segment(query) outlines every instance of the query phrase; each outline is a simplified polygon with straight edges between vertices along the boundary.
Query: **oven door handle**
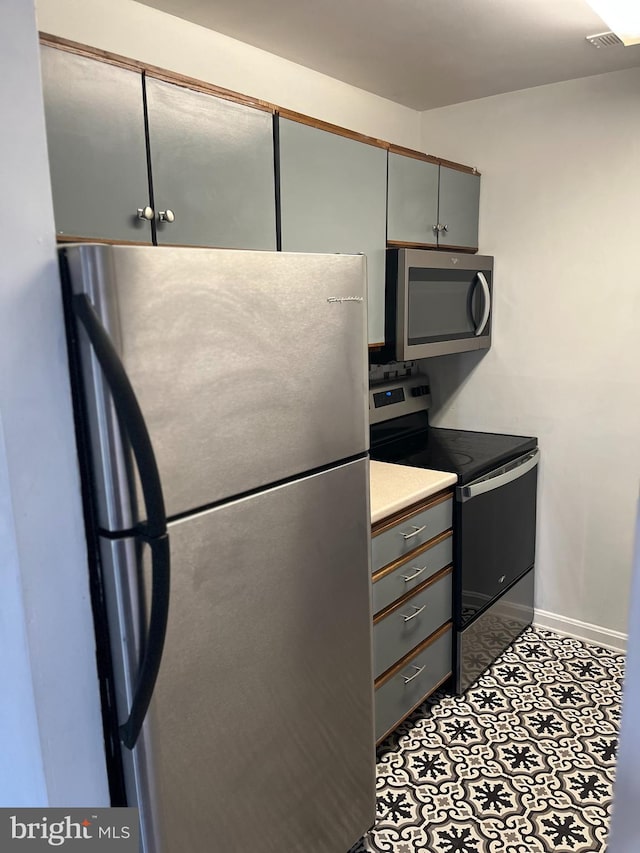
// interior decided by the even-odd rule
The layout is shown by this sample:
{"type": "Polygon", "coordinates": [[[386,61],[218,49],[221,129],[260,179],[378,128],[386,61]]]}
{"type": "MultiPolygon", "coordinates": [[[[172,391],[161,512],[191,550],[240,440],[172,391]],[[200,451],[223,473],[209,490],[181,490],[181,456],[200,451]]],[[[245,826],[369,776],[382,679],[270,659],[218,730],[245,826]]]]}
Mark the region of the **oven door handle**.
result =
{"type": "Polygon", "coordinates": [[[507,470],[495,476],[481,481],[457,488],[457,496],[460,501],[464,502],[484,493],[497,489],[523,476],[534,468],[538,464],[540,453],[538,448],[517,460],[515,464],[507,470]]]}
{"type": "Polygon", "coordinates": [[[484,307],[481,319],[474,332],[475,336],[480,336],[484,331],[488,321],[491,309],[491,295],[489,286],[486,277],[482,271],[477,272],[477,277],[482,287],[484,296],[484,307]]]}

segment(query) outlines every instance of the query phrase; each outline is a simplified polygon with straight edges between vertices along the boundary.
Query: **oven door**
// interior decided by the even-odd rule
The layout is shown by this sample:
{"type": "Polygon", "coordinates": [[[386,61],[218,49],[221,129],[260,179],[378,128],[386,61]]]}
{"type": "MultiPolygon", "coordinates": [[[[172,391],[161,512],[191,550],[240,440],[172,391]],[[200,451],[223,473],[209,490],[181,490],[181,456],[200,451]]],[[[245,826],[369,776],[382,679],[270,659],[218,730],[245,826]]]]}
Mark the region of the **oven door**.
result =
{"type": "Polygon", "coordinates": [[[456,489],[456,524],[455,563],[457,570],[454,620],[458,628],[467,624],[489,606],[491,602],[534,565],[535,555],[537,476],[539,453],[536,449],[474,481],[456,489]]]}
{"type": "Polygon", "coordinates": [[[433,263],[418,251],[406,250],[399,259],[397,293],[398,298],[396,340],[401,351],[397,353],[399,359],[407,360],[489,347],[491,340],[491,318],[493,275],[492,259],[484,257],[440,255],[433,263]]]}

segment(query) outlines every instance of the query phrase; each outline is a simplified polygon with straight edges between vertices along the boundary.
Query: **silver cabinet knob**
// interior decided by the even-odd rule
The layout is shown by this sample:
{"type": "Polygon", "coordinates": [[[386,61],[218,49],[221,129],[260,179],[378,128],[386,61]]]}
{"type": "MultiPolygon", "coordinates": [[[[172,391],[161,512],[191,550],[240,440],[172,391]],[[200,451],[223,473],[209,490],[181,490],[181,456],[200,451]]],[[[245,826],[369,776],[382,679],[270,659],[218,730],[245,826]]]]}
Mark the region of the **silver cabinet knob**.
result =
{"type": "Polygon", "coordinates": [[[432,231],[433,229],[434,234],[438,234],[440,230],[440,226],[437,224],[432,226],[432,231]]]}
{"type": "Polygon", "coordinates": [[[149,206],[145,206],[144,208],[138,208],[137,213],[138,219],[145,221],[151,221],[154,217],[155,214],[153,208],[149,206]]]}
{"type": "Polygon", "coordinates": [[[441,231],[446,232],[448,232],[448,224],[447,226],[446,224],[441,226],[441,231]]]}
{"type": "Polygon", "coordinates": [[[158,216],[159,221],[163,222],[172,223],[175,221],[175,215],[171,208],[163,211],[159,211],[158,216]]]}

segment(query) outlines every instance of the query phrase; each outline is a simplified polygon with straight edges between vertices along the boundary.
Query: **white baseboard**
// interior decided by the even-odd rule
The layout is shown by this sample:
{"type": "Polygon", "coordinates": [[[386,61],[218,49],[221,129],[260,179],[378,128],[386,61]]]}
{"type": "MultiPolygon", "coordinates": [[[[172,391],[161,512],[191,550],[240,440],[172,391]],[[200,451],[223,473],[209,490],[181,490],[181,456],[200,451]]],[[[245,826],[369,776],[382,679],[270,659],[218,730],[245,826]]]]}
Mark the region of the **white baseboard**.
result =
{"type": "Polygon", "coordinates": [[[534,615],[533,626],[548,629],[564,636],[569,636],[600,646],[622,652],[626,652],[627,644],[627,634],[548,612],[536,609],[534,615]]]}

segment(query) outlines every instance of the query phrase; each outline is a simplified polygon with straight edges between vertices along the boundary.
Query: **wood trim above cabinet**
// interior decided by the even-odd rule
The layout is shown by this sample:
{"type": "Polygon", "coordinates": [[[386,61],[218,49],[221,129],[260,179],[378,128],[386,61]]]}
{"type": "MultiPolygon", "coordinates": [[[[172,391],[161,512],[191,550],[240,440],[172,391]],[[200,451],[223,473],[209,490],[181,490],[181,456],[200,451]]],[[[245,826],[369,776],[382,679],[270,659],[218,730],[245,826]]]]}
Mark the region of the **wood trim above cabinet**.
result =
{"type": "Polygon", "coordinates": [[[440,161],[438,157],[424,153],[408,148],[391,143],[390,143],[388,147],[389,152],[430,163],[437,165],[439,165],[440,161]]]}
{"type": "Polygon", "coordinates": [[[447,160],[442,158],[438,158],[438,162],[441,166],[463,172],[478,176],[481,176],[481,174],[476,168],[457,163],[453,161],[447,160]]]}
{"type": "Polygon", "coordinates": [[[463,164],[458,163],[433,155],[428,154],[408,148],[391,143],[389,142],[388,147],[389,152],[431,163],[474,175],[482,175],[476,168],[463,164]]]}
{"type": "Polygon", "coordinates": [[[175,72],[135,60],[97,48],[91,47],[66,39],[46,33],[40,33],[40,43],[52,47],[138,72],[159,80],[223,99],[232,101],[267,112],[274,113],[276,108],[268,102],[249,96],[175,72]]]}
{"type": "Polygon", "coordinates": [[[145,66],[145,72],[147,77],[155,79],[205,94],[211,95],[222,99],[231,101],[273,114],[276,108],[271,104],[249,96],[192,78],[153,66],[145,66]]]}
{"type": "Polygon", "coordinates": [[[439,504],[453,497],[453,491],[449,488],[402,509],[395,513],[384,518],[372,525],[372,536],[376,536],[388,529],[389,529],[421,512],[439,504]]]}
{"type": "Polygon", "coordinates": [[[142,62],[98,48],[85,45],[62,37],[47,33],[39,32],[39,39],[41,44],[66,51],[72,53],[109,64],[140,72],[145,71],[145,66],[142,62]]]}
{"type": "Polygon", "coordinates": [[[300,123],[363,143],[388,150],[389,143],[379,139],[318,119],[284,108],[275,108],[280,118],[288,119],[300,123]]]}
{"type": "Polygon", "coordinates": [[[40,32],[39,36],[41,44],[141,73],[145,73],[150,77],[224,99],[234,101],[267,112],[276,113],[285,118],[399,154],[476,175],[481,175],[475,168],[412,149],[401,146],[342,127],[277,105],[270,102],[228,89],[194,78],[99,48],[90,46],[48,33],[40,32]]]}

